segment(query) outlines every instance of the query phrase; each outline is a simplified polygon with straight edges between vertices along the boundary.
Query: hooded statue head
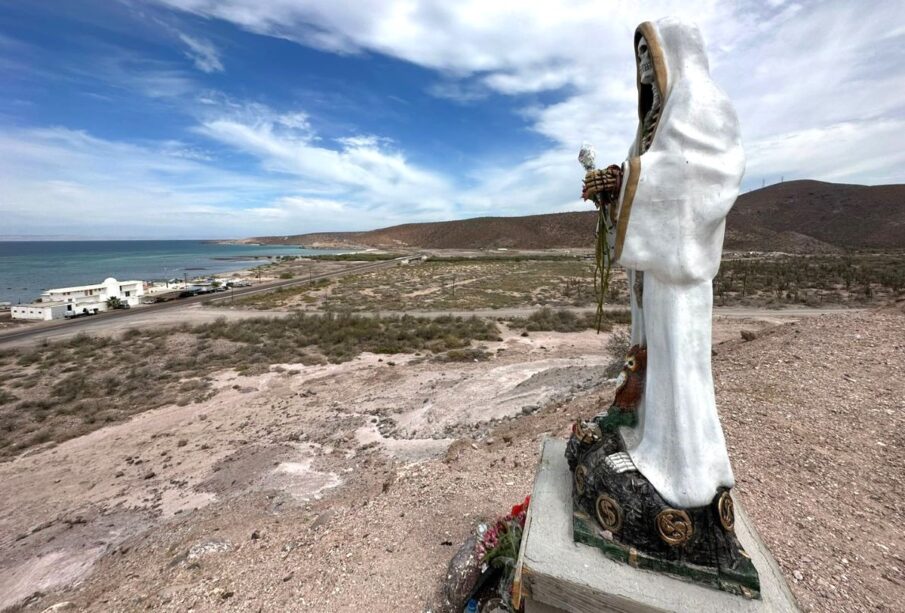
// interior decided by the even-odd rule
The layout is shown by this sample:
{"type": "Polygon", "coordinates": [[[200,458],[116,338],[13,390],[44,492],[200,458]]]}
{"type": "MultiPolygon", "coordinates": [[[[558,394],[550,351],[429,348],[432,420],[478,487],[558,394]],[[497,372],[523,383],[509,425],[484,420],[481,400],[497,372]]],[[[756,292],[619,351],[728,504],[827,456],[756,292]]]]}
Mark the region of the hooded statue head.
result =
{"type": "MultiPolygon", "coordinates": [[[[661,111],[656,114],[650,146],[653,147],[664,131],[668,131],[667,122],[690,119],[702,129],[721,134],[723,138],[738,144],[739,132],[735,113],[726,96],[711,79],[703,38],[697,26],[673,18],[665,18],[655,22],[645,22],[639,25],[634,35],[638,97],[639,135],[635,145],[640,144],[642,123],[656,101],[661,111]],[[643,79],[642,61],[651,65],[652,80],[643,79]]],[[[638,155],[644,151],[633,147],[632,155],[638,155]]]]}
{"type": "Polygon", "coordinates": [[[712,278],[718,268],[725,214],[736,198],[744,168],[744,158],[737,116],[728,98],[711,78],[703,39],[697,27],[673,18],[666,18],[655,22],[644,22],[636,29],[633,40],[636,62],[639,124],[629,154],[616,230],[614,257],[627,267],[645,271],[653,242],[662,243],[668,234],[675,234],[674,252],[669,259],[670,275],[676,278],[712,278]],[[632,223],[640,205],[648,210],[662,202],[690,199],[720,202],[723,206],[714,208],[714,223],[697,224],[680,233],[674,223],[658,228],[656,237],[646,235],[645,224],[638,218],[632,223]],[[696,245],[708,244],[706,258],[698,258],[696,245]],[[697,263],[707,260],[708,266],[692,265],[688,258],[697,263]]]}

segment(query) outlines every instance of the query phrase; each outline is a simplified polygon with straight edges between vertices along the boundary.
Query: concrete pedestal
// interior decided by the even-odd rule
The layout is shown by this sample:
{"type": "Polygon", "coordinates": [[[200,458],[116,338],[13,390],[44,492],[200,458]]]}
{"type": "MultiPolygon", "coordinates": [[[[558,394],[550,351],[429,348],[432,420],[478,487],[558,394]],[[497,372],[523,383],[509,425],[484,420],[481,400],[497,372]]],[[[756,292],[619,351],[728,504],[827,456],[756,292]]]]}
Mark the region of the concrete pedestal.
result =
{"type": "Polygon", "coordinates": [[[565,440],[545,439],[522,542],[516,576],[516,590],[525,604],[526,613],[590,613],[607,612],[630,613],[666,612],[723,613],[729,612],[760,613],[798,612],[797,606],[777,565],[759,538],[741,506],[735,500],[736,534],[758,571],[761,584],[761,599],[749,599],[661,574],[639,569],[610,559],[596,549],[573,541],[572,528],[571,475],[565,457],[565,440]]]}

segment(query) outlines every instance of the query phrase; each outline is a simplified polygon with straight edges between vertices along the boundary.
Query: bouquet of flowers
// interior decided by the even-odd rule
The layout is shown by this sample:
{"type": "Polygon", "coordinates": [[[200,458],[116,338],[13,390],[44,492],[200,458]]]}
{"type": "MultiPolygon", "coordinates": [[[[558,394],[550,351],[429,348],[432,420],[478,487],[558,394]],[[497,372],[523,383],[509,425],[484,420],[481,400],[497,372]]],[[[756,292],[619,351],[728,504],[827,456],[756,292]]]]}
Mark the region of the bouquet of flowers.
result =
{"type": "Polygon", "coordinates": [[[478,530],[480,538],[476,547],[477,558],[482,563],[482,570],[485,575],[491,572],[500,576],[499,593],[508,610],[511,610],[511,590],[513,577],[530,500],[530,494],[522,503],[513,506],[509,514],[496,520],[492,526],[483,525],[479,526],[478,530]]]}

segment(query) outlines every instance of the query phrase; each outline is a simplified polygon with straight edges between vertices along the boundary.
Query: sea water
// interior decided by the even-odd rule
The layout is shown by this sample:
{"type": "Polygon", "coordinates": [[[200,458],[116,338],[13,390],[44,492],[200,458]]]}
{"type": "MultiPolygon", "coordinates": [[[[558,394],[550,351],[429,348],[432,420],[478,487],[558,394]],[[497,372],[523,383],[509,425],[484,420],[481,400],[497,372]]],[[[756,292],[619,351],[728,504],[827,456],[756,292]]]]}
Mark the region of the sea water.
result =
{"type": "Polygon", "coordinates": [[[0,302],[7,301],[14,304],[31,302],[47,289],[99,283],[110,276],[120,280],[159,280],[193,278],[249,268],[267,263],[269,258],[287,255],[300,256],[342,253],[342,251],[313,250],[290,246],[223,244],[194,240],[146,240],[139,241],[0,241],[0,302]]]}

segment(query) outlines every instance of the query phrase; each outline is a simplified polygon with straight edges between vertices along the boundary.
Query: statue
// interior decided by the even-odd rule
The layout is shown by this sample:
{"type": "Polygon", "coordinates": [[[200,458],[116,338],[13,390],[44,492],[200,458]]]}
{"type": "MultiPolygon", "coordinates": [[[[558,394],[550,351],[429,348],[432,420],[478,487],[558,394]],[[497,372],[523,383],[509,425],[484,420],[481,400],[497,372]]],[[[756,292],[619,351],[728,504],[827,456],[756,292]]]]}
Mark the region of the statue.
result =
{"type": "MultiPolygon", "coordinates": [[[[712,281],[720,264],[726,217],[738,194],[745,163],[736,114],[726,95],[712,81],[701,35],[696,27],[673,19],[642,23],[635,32],[639,125],[625,164],[587,172],[582,196],[602,208],[597,232],[606,232],[607,256],[628,271],[632,320],[630,353],[616,401],[605,414],[575,425],[566,455],[574,472],[575,538],[596,545],[612,556],[755,597],[759,588],[757,574],[733,533],[734,516],[730,491],[734,479],[716,408],[711,369],[712,281]]],[[[589,153],[584,149],[579,159],[589,169],[589,153]]]]}

